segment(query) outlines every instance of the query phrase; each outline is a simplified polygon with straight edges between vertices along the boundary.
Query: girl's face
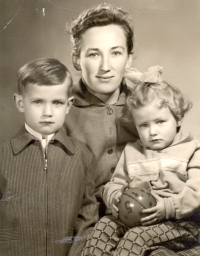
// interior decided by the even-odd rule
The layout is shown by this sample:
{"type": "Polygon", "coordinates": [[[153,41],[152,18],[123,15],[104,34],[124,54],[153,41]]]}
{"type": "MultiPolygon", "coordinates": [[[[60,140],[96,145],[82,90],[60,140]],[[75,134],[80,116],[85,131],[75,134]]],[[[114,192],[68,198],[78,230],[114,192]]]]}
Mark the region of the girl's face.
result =
{"type": "Polygon", "coordinates": [[[153,150],[159,150],[163,149],[167,147],[172,143],[177,132],[177,122],[167,106],[160,107],[156,99],[152,101],[152,102],[145,106],[142,106],[136,109],[132,109],[131,113],[134,119],[137,130],[139,134],[140,139],[143,145],[153,150]]]}
{"type": "Polygon", "coordinates": [[[101,94],[112,95],[116,90],[119,86],[121,82],[124,75],[126,65],[129,59],[129,56],[127,50],[125,33],[121,27],[117,25],[109,25],[101,27],[94,27],[89,29],[83,33],[81,40],[81,48],[80,57],[77,61],[81,68],[82,72],[82,77],[90,92],[94,92],[95,95],[101,94]]]}

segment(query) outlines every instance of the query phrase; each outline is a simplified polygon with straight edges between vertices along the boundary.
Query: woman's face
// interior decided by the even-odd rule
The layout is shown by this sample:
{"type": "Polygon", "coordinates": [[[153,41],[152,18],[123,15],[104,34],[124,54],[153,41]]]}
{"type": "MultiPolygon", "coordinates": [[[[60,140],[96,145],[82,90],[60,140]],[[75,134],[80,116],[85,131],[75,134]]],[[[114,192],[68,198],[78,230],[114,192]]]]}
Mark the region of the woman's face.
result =
{"type": "Polygon", "coordinates": [[[120,84],[124,75],[126,65],[129,59],[129,56],[127,50],[126,39],[125,34],[123,30],[120,26],[116,25],[108,25],[101,27],[95,27],[91,28],[84,32],[81,38],[81,48],[80,57],[77,61],[81,68],[83,81],[85,82],[89,90],[99,94],[105,94],[109,95],[116,91],[120,84]]]}

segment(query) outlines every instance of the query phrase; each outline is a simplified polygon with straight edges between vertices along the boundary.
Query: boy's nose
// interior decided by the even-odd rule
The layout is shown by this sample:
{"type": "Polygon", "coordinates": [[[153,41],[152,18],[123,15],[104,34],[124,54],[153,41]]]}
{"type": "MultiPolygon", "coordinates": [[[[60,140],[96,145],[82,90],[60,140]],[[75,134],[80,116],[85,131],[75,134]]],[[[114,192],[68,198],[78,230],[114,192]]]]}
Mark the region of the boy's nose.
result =
{"type": "Polygon", "coordinates": [[[53,115],[53,111],[51,105],[50,104],[46,104],[44,107],[43,111],[43,115],[46,116],[52,116],[53,115]]]}

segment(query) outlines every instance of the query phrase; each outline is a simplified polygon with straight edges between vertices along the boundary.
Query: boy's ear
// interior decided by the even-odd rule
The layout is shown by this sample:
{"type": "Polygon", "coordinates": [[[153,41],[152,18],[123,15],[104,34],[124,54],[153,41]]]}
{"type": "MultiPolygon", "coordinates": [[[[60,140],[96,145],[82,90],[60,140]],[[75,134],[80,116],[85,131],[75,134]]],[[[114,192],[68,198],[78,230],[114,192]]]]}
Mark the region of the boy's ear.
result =
{"type": "Polygon", "coordinates": [[[74,66],[76,70],[81,71],[80,60],[80,58],[79,58],[73,54],[72,57],[72,61],[74,66]]]}
{"type": "Polygon", "coordinates": [[[130,54],[126,64],[126,68],[130,68],[133,60],[133,52],[130,53],[132,54],[130,54]]]}
{"type": "Polygon", "coordinates": [[[19,112],[24,112],[23,99],[22,95],[17,94],[15,93],[13,97],[14,102],[19,112]]]}
{"type": "Polygon", "coordinates": [[[68,105],[66,111],[66,113],[67,115],[73,103],[74,99],[73,95],[72,98],[71,96],[68,100],[68,105]]]}

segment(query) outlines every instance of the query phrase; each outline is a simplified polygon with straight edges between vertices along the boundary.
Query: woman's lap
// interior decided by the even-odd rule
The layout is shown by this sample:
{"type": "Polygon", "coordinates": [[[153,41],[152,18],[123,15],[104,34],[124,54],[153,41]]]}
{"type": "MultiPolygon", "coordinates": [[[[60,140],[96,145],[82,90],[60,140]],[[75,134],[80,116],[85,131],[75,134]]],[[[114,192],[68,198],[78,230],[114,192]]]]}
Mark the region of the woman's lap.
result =
{"type": "Polygon", "coordinates": [[[134,239],[138,239],[137,240],[141,247],[145,246],[142,250],[142,255],[159,256],[171,256],[175,255],[184,256],[194,256],[200,255],[200,245],[196,245],[197,244],[197,238],[199,234],[199,231],[194,222],[190,221],[184,221],[182,220],[173,222],[169,221],[157,225],[146,227],[138,227],[131,229],[129,229],[121,224],[121,222],[111,215],[102,218],[96,225],[88,239],[86,246],[85,251],[83,255],[120,255],[137,255],[134,253],[136,247],[132,246],[134,239]],[[123,249],[127,247],[130,251],[130,253],[123,249]],[[163,239],[164,244],[161,243],[163,239]],[[156,246],[153,246],[154,242],[156,246]],[[181,238],[184,236],[184,239],[181,238]],[[192,247],[195,245],[193,249],[192,247]]]}

